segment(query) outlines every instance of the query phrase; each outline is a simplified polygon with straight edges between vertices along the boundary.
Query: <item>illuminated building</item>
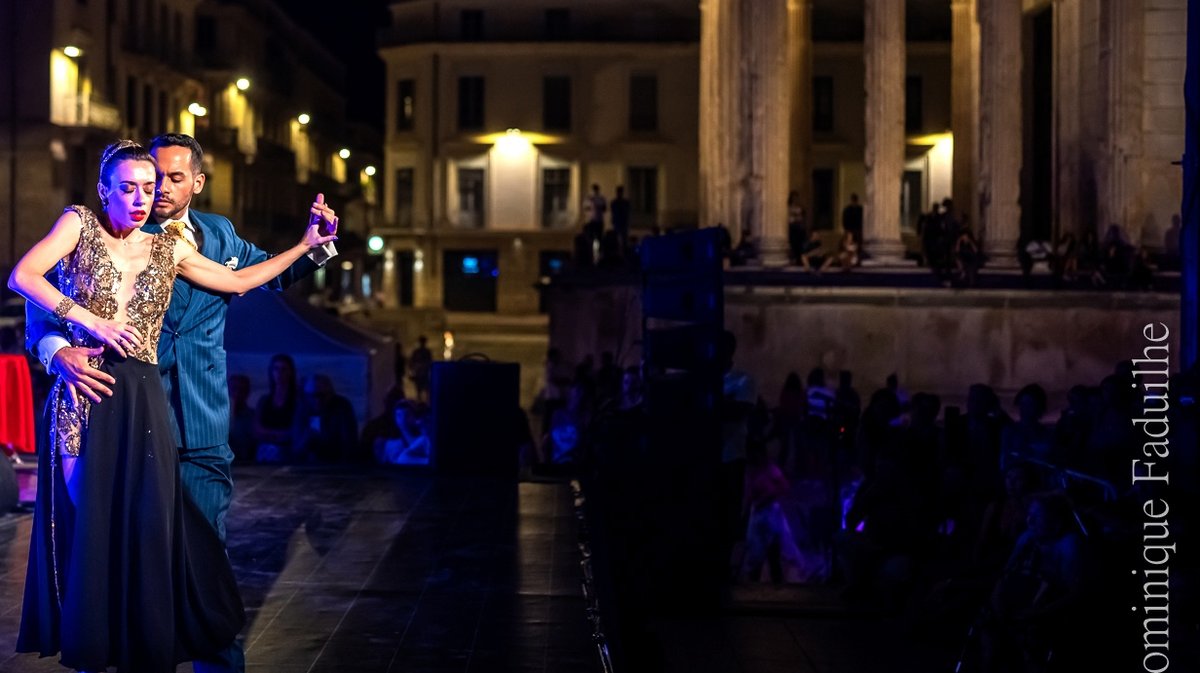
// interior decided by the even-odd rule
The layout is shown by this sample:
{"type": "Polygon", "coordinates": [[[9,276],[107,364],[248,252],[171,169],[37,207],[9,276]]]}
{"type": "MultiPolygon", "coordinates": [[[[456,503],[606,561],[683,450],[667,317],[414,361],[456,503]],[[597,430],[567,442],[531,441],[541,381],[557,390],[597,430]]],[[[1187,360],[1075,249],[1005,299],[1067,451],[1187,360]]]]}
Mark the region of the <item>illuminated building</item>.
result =
{"type": "Polygon", "coordinates": [[[338,206],[346,232],[366,232],[375,213],[374,196],[358,182],[358,171],[371,160],[379,137],[346,123],[343,66],[274,4],[265,0],[113,0],[105,2],[3,0],[0,5],[0,32],[5,40],[0,89],[0,268],[40,239],[67,203],[83,203],[97,208],[95,182],[100,150],[114,139],[128,137],[145,141],[162,132],[193,134],[206,150],[207,183],[195,206],[229,216],[244,236],[268,249],[294,240],[309,202],[320,191],[338,206]],[[344,146],[356,150],[351,161],[338,156],[344,146]],[[309,114],[309,124],[299,124],[300,114],[309,114]]]}
{"type": "Polygon", "coordinates": [[[767,265],[786,262],[786,196],[797,189],[811,225],[835,232],[852,192],[864,203],[866,247],[879,260],[896,260],[918,247],[916,221],[932,202],[950,197],[996,263],[1012,263],[1018,241],[1121,225],[1131,240],[1159,250],[1180,198],[1176,161],[1183,142],[1184,0],[1134,7],[1116,0],[961,0],[869,1],[857,8],[835,0],[804,2],[729,0],[677,1],[649,4],[626,1],[494,3],[410,0],[392,3],[392,25],[381,33],[380,54],[388,66],[383,229],[403,269],[422,268],[398,282],[415,306],[455,308],[444,281],[463,250],[495,257],[500,273],[494,305],[497,312],[530,312],[535,300],[527,291],[551,251],[566,252],[583,219],[580,203],[593,182],[609,197],[622,184],[635,204],[634,230],[719,224],[756,233],[767,265]]]}

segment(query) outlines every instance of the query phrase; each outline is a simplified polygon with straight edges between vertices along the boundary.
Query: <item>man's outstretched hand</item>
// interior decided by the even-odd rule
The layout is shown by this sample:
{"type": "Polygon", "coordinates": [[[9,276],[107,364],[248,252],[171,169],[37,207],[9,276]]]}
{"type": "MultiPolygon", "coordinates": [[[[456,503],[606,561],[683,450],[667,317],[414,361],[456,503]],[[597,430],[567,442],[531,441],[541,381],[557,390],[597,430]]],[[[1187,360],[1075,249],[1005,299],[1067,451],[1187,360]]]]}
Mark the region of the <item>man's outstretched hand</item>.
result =
{"type": "Polygon", "coordinates": [[[102,395],[108,397],[112,395],[112,391],[107,385],[115,384],[115,379],[108,374],[91,366],[89,358],[103,354],[103,347],[90,348],[78,347],[65,347],[58,350],[51,359],[49,373],[62,377],[69,393],[68,399],[73,408],[77,407],[79,394],[98,404],[102,395]]]}

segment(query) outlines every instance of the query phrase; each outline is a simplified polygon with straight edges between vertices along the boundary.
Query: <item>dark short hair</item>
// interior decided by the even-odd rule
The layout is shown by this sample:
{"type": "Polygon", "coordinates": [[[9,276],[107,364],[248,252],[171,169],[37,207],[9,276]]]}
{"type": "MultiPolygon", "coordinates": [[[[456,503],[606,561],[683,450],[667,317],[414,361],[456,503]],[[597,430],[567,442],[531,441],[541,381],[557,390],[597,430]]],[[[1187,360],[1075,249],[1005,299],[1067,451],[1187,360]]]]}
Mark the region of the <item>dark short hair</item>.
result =
{"type": "Polygon", "coordinates": [[[815,367],[809,371],[807,378],[807,384],[809,387],[820,386],[824,386],[825,382],[825,371],[820,367],[815,367]]]}
{"type": "Polygon", "coordinates": [[[110,179],[115,166],[125,161],[146,161],[157,167],[156,163],[145,147],[132,140],[124,139],[110,144],[103,150],[99,166],[99,179],[102,184],[107,185],[110,179]]]}
{"type": "Polygon", "coordinates": [[[1014,398],[1014,402],[1019,406],[1021,399],[1027,397],[1035,404],[1039,414],[1044,414],[1047,407],[1047,396],[1045,390],[1039,385],[1035,383],[1031,383],[1022,388],[1014,398]]]}
{"type": "Polygon", "coordinates": [[[150,153],[161,147],[182,147],[191,151],[191,166],[193,173],[198,174],[203,173],[203,163],[204,151],[196,139],[190,135],[175,133],[169,133],[156,136],[151,140],[149,147],[150,153]]]}

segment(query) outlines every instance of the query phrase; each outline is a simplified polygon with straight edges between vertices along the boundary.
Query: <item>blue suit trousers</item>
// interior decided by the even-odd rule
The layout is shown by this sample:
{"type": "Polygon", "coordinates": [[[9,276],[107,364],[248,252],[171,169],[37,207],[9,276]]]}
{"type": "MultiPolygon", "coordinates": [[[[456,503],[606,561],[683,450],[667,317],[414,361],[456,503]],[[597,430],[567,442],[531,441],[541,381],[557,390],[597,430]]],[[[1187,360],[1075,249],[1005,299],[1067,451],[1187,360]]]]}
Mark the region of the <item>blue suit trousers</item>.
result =
{"type": "MultiPolygon", "coordinates": [[[[227,443],[217,446],[195,449],[179,449],[181,479],[184,487],[203,514],[217,532],[222,542],[226,541],[226,517],[232,501],[233,485],[231,466],[234,455],[227,443]]],[[[193,662],[194,673],[244,673],[245,661],[242,643],[238,640],[211,660],[193,662]]]]}

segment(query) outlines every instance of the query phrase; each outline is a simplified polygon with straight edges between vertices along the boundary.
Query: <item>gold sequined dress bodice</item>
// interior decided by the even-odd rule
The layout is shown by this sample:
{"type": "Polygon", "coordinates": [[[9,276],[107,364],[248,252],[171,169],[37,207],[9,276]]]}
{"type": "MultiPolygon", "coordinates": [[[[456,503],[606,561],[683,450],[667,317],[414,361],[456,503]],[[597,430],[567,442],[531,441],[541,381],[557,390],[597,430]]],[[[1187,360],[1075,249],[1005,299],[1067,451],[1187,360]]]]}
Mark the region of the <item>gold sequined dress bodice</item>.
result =
{"type": "MultiPolygon", "coordinates": [[[[87,207],[75,205],[67,208],[79,215],[83,222],[79,242],[75,250],[61,260],[58,266],[58,288],[66,296],[98,317],[111,320],[118,314],[118,295],[123,277],[115,266],[103,240],[99,222],[95,214],[87,207]]],[[[141,346],[127,353],[130,357],[152,364],[157,364],[157,349],[164,317],[170,303],[176,272],[173,250],[175,237],[165,232],[152,235],[150,255],[146,267],[136,274],[132,296],[126,307],[128,322],[137,328],[142,336],[141,346]]],[[[53,390],[55,408],[53,437],[57,448],[63,453],[78,456],[81,434],[85,426],[91,404],[80,396],[78,407],[72,408],[65,396],[69,394],[60,379],[53,390]]],[[[74,346],[95,347],[103,345],[78,325],[68,324],[69,339],[74,346]]],[[[90,358],[92,367],[98,368],[107,351],[103,356],[90,358]]]]}
{"type": "MultiPolygon", "coordinates": [[[[83,206],[72,206],[67,210],[73,210],[81,217],[83,224],[80,240],[76,249],[59,263],[59,289],[68,297],[98,317],[111,320],[118,312],[117,296],[123,276],[115,267],[104,243],[97,218],[91,210],[83,206]]],[[[129,323],[136,327],[143,337],[140,347],[128,355],[146,362],[157,363],[157,349],[163,319],[169,305],[176,272],[173,255],[174,236],[163,233],[154,234],[147,266],[136,277],[133,295],[126,308],[129,323]]],[[[81,328],[72,324],[69,329],[72,345],[94,347],[101,344],[81,328]]]]}

